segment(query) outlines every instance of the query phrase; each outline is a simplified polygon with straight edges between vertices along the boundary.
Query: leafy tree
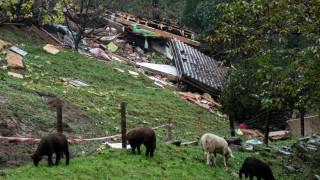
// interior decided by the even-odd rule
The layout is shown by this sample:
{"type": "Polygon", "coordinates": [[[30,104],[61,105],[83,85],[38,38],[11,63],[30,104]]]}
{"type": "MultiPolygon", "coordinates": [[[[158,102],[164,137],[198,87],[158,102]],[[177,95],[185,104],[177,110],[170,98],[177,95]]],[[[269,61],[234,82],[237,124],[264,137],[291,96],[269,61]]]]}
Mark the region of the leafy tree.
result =
{"type": "MultiPolygon", "coordinates": [[[[308,108],[318,111],[320,100],[320,38],[320,2],[316,0],[278,0],[274,1],[262,0],[254,0],[248,1],[238,0],[229,4],[224,3],[218,6],[223,8],[225,12],[221,21],[221,26],[214,35],[210,37],[211,46],[220,59],[228,59],[232,61],[237,68],[244,68],[242,61],[247,60],[246,62],[258,65],[254,74],[256,79],[260,79],[258,86],[258,90],[251,96],[259,100],[263,109],[295,107],[308,108]]],[[[235,77],[230,77],[230,83],[225,88],[227,93],[229,88],[235,88],[231,83],[235,77]]],[[[232,106],[232,103],[227,103],[226,106],[232,106]]]]}
{"type": "Polygon", "coordinates": [[[0,20],[0,24],[10,21],[26,21],[24,20],[33,18],[39,22],[39,24],[49,24],[53,22],[60,23],[58,22],[63,22],[64,17],[61,9],[61,5],[60,1],[46,0],[24,0],[26,1],[20,0],[2,0],[4,1],[0,1],[0,13],[1,11],[0,20]]]}

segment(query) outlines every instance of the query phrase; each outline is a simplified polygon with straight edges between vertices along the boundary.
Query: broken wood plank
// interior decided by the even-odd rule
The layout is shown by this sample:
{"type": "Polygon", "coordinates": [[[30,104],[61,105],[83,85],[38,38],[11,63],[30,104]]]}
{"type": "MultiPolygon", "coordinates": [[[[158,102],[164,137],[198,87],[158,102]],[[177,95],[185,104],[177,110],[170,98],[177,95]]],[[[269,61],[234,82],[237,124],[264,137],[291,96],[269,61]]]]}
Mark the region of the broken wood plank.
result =
{"type": "Polygon", "coordinates": [[[219,107],[223,106],[221,104],[217,102],[211,97],[206,93],[200,97],[210,102],[219,107]]]}
{"type": "Polygon", "coordinates": [[[30,29],[43,39],[48,42],[48,43],[57,45],[57,42],[55,41],[51,38],[47,36],[47,34],[38,29],[36,26],[32,25],[30,29]]]}
{"type": "Polygon", "coordinates": [[[59,41],[61,40],[59,40],[51,34],[47,32],[47,31],[42,28],[39,28],[54,40],[59,44],[62,45],[64,44],[61,42],[59,41]]]}
{"type": "MultiPolygon", "coordinates": [[[[259,134],[259,135],[263,137],[264,140],[265,138],[265,137],[262,133],[257,130],[254,131],[259,134]]],[[[268,142],[272,142],[269,140],[268,138],[268,142]]]]}
{"type": "Polygon", "coordinates": [[[12,72],[8,72],[8,75],[18,78],[23,79],[23,75],[21,74],[16,73],[12,72]]]}
{"type": "Polygon", "coordinates": [[[51,44],[48,44],[44,46],[43,49],[47,52],[54,55],[60,52],[61,50],[62,49],[58,47],[51,44]]]}
{"type": "Polygon", "coordinates": [[[193,141],[191,142],[181,143],[181,146],[196,145],[198,145],[198,141],[193,141]]]}
{"type": "Polygon", "coordinates": [[[21,56],[18,54],[11,51],[7,51],[6,58],[8,66],[9,66],[20,69],[21,68],[23,68],[23,64],[22,60],[23,60],[22,56],[21,56]]]}
{"type": "Polygon", "coordinates": [[[172,140],[165,142],[169,144],[175,144],[173,145],[180,146],[181,145],[181,141],[179,140],[172,140]]]}

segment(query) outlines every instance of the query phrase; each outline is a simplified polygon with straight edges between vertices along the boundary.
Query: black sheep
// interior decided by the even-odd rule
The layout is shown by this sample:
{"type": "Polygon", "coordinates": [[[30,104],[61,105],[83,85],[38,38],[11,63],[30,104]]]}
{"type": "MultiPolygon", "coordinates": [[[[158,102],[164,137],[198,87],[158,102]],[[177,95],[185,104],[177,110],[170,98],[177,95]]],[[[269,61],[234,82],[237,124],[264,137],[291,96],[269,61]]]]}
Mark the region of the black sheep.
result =
{"type": "Polygon", "coordinates": [[[126,134],[126,138],[132,148],[132,151],[134,155],[136,146],[138,150],[138,154],[141,154],[140,147],[140,145],[143,143],[145,145],[146,149],[146,156],[148,156],[150,152],[150,156],[153,157],[154,151],[156,147],[156,136],[154,132],[150,127],[145,127],[137,127],[131,130],[126,134]]]}
{"type": "Polygon", "coordinates": [[[244,173],[246,178],[249,176],[250,178],[250,180],[253,180],[253,177],[256,176],[257,178],[257,180],[261,180],[261,178],[265,179],[266,180],[275,180],[271,169],[269,165],[265,163],[260,160],[253,157],[249,157],[245,159],[241,168],[239,172],[239,178],[242,179],[242,173],[244,173]]]}
{"type": "Polygon", "coordinates": [[[66,158],[66,165],[69,165],[69,156],[68,143],[67,139],[65,135],[61,133],[53,133],[55,134],[51,134],[46,137],[42,138],[35,153],[32,156],[34,163],[37,166],[39,162],[45,154],[46,155],[48,156],[48,166],[52,166],[53,165],[52,158],[53,153],[57,154],[56,155],[56,160],[55,165],[58,165],[60,158],[60,156],[62,152],[65,154],[66,158]]]}

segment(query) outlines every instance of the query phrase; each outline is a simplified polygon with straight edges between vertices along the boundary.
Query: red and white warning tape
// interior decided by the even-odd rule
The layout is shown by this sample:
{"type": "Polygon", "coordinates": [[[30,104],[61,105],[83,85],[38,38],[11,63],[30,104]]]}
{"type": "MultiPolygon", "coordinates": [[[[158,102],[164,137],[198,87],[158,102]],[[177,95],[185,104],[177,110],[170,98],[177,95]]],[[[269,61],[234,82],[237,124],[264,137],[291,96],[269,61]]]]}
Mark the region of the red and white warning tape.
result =
{"type": "MultiPolygon", "coordinates": [[[[105,140],[115,138],[120,138],[121,136],[121,134],[119,134],[117,135],[105,137],[96,138],[84,139],[68,139],[69,142],[79,142],[90,141],[101,140],[105,140]]],[[[39,141],[42,139],[31,138],[27,138],[11,137],[6,137],[0,136],[0,139],[16,141],[39,141]]],[[[157,129],[163,127],[171,127],[174,125],[170,124],[165,124],[167,125],[163,125],[155,127],[152,129],[157,129]]]]}

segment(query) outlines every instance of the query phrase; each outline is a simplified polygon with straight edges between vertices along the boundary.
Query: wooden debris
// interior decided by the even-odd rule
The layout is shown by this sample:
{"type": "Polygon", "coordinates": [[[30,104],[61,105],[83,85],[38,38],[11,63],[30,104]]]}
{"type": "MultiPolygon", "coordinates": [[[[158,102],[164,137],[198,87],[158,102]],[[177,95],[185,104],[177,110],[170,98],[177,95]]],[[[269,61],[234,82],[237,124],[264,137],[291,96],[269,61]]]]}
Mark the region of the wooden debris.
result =
{"type": "Polygon", "coordinates": [[[39,28],[54,40],[59,44],[62,45],[64,44],[61,42],[55,37],[51,34],[47,32],[47,31],[42,28],[39,28]]]}
{"type": "Polygon", "coordinates": [[[8,42],[0,39],[0,51],[5,48],[9,46],[10,46],[12,45],[8,42]]]}
{"type": "Polygon", "coordinates": [[[37,28],[36,26],[32,25],[31,30],[37,34],[39,36],[49,43],[52,44],[57,44],[57,42],[52,39],[53,38],[48,37],[48,35],[37,28]]]}
{"type": "Polygon", "coordinates": [[[172,140],[165,142],[169,144],[175,144],[173,145],[180,146],[181,145],[181,141],[179,140],[172,140]]]}
{"type": "Polygon", "coordinates": [[[223,106],[222,105],[214,100],[209,94],[205,93],[203,93],[205,94],[201,96],[202,98],[206,100],[219,107],[223,106]]]}
{"type": "Polygon", "coordinates": [[[196,145],[198,145],[198,141],[195,141],[191,142],[181,143],[181,146],[196,145]]]}
{"type": "Polygon", "coordinates": [[[21,56],[18,54],[11,51],[7,51],[6,58],[8,66],[10,66],[16,68],[23,68],[23,64],[22,60],[23,60],[22,56],[21,56]]]}
{"type": "Polygon", "coordinates": [[[117,68],[113,67],[112,69],[118,72],[122,73],[126,72],[124,70],[117,68]]]}
{"type": "Polygon", "coordinates": [[[56,46],[51,44],[48,44],[44,46],[43,49],[47,52],[54,55],[60,52],[61,50],[62,49],[56,46]]]}
{"type": "Polygon", "coordinates": [[[8,72],[8,75],[18,78],[23,79],[23,75],[21,74],[16,73],[12,72],[8,72]]]}
{"type": "Polygon", "coordinates": [[[139,73],[129,70],[128,69],[129,74],[133,76],[133,77],[137,77],[139,74],[139,73]]]}

